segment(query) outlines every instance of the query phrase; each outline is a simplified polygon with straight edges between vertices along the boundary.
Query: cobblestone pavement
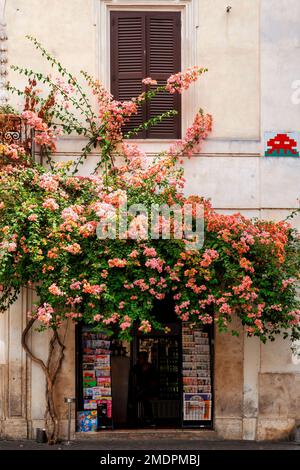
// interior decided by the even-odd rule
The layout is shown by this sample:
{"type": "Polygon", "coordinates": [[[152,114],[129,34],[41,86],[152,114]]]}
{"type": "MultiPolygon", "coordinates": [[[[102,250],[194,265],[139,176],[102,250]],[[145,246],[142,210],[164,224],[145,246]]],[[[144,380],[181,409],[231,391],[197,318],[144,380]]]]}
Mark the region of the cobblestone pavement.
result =
{"type": "Polygon", "coordinates": [[[119,439],[101,442],[99,439],[95,440],[73,441],[68,445],[64,442],[58,445],[50,446],[46,444],[39,444],[32,440],[0,440],[0,451],[3,450],[97,450],[101,451],[116,450],[290,450],[300,451],[300,443],[290,442],[264,442],[242,441],[207,441],[171,439],[161,439],[157,440],[121,440],[119,439]]]}

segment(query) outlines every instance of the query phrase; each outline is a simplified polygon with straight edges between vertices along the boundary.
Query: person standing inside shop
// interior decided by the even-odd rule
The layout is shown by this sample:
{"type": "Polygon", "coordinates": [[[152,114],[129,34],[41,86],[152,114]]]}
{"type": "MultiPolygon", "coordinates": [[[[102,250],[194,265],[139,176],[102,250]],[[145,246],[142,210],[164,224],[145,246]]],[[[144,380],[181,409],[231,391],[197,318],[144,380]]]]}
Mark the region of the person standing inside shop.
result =
{"type": "Polygon", "coordinates": [[[157,371],[153,366],[148,360],[148,354],[145,350],[138,353],[138,359],[136,364],[133,368],[132,372],[135,377],[136,389],[136,400],[142,404],[143,411],[144,425],[154,425],[154,418],[152,405],[151,400],[158,396],[158,382],[157,371]]]}

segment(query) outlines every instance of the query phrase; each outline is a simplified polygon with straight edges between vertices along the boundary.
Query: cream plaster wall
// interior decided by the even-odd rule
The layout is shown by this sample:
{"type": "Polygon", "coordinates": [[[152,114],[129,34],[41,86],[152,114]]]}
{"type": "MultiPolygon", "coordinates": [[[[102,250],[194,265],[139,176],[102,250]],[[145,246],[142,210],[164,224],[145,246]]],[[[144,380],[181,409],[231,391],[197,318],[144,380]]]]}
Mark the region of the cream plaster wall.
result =
{"type": "MultiPolygon", "coordinates": [[[[82,68],[96,77],[102,69],[102,76],[98,77],[107,83],[109,62],[103,70],[101,62],[108,59],[108,55],[99,50],[100,35],[107,22],[107,12],[112,8],[159,8],[180,10],[185,15],[186,9],[193,9],[193,15],[183,27],[186,31],[183,43],[186,50],[182,53],[184,63],[188,50],[194,50],[186,66],[198,63],[209,68],[209,72],[196,87],[196,98],[191,103],[187,111],[190,120],[199,105],[203,106],[214,115],[215,123],[212,138],[235,140],[242,139],[259,140],[259,0],[251,0],[251,8],[248,0],[231,0],[232,10],[230,14],[226,13],[227,0],[146,0],[142,1],[76,0],[11,0],[7,2],[6,13],[7,28],[9,40],[9,59],[11,63],[46,71],[50,70],[29,42],[24,39],[27,34],[34,36],[53,54],[57,57],[77,75],[82,68]]],[[[11,73],[11,80],[21,86],[25,82],[11,73]]]]}
{"type": "Polygon", "coordinates": [[[81,68],[94,75],[96,59],[94,36],[95,34],[93,0],[8,0],[6,7],[6,15],[7,31],[9,39],[9,63],[36,69],[42,72],[50,71],[47,64],[35,50],[25,36],[30,35],[35,37],[54,55],[75,73],[79,73],[81,68]]]}
{"type": "Polygon", "coordinates": [[[208,67],[209,71],[202,87],[201,84],[200,101],[201,105],[212,113],[214,118],[214,131],[211,138],[234,140],[242,139],[253,140],[259,140],[260,134],[260,115],[259,56],[259,0],[234,0],[229,2],[225,0],[199,0],[199,24],[197,40],[197,54],[198,62],[208,67]],[[230,13],[226,13],[226,7],[229,3],[232,7],[230,13]]]}
{"type": "MultiPolygon", "coordinates": [[[[300,46],[299,20],[300,16],[300,2],[291,0],[261,0],[261,132],[272,130],[300,131],[300,105],[292,104],[293,82],[300,78],[300,66],[299,61],[295,60],[300,46]]],[[[300,412],[299,387],[300,369],[300,363],[292,358],[290,345],[281,338],[277,338],[275,342],[262,345],[260,349],[260,365],[258,369],[258,414],[256,439],[267,439],[286,438],[292,435],[295,423],[299,424],[300,412]]],[[[261,159],[261,208],[261,217],[277,219],[286,217],[288,212],[285,208],[299,207],[300,183],[300,159],[261,159]]],[[[292,220],[293,225],[300,231],[300,216],[292,220]]],[[[249,358],[249,367],[253,367],[253,359],[249,358]]]]}

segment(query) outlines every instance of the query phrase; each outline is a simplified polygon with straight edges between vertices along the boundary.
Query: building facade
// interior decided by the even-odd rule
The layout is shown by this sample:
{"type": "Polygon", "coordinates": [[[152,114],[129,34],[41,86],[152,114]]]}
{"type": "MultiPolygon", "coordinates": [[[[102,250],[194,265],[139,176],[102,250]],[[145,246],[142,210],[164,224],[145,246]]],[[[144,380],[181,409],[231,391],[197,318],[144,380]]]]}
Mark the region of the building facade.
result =
{"type": "MultiPolygon", "coordinates": [[[[180,123],[183,132],[191,122],[194,114],[200,106],[213,115],[214,121],[213,131],[204,144],[201,152],[185,162],[186,193],[209,197],[217,210],[224,213],[242,212],[245,216],[280,220],[299,207],[300,159],[291,157],[274,158],[264,157],[265,132],[282,133],[299,131],[300,113],[300,64],[297,58],[300,42],[300,3],[295,0],[51,0],[2,0],[1,34],[0,39],[1,79],[5,81],[7,69],[5,54],[9,63],[47,72],[47,64],[25,39],[27,34],[35,37],[76,75],[83,69],[111,88],[116,71],[112,66],[113,41],[111,17],[118,14],[156,12],[171,18],[176,13],[180,20],[180,39],[174,43],[182,70],[195,64],[209,68],[209,72],[182,97],[180,123]]],[[[269,344],[260,344],[258,339],[246,337],[238,323],[239,337],[215,333],[213,382],[214,392],[213,427],[225,439],[267,440],[288,438],[300,420],[300,361],[291,351],[290,344],[280,338],[269,344]]],[[[0,317],[0,436],[15,438],[33,437],[35,428],[43,426],[44,400],[44,383],[42,373],[26,356],[21,346],[21,335],[32,300],[30,293],[24,292],[6,314],[0,317]]],[[[66,359],[57,383],[57,403],[62,420],[62,433],[66,428],[67,409],[63,397],[75,395],[75,328],[69,324],[66,334],[66,359]]],[[[55,158],[62,160],[78,156],[84,143],[81,137],[61,137],[55,158]]],[[[176,135],[143,137],[137,141],[150,156],[167,146],[176,135]]],[[[30,341],[34,351],[43,358],[46,354],[44,333],[33,332],[30,341]]],[[[96,155],[91,155],[80,171],[88,175],[95,164],[96,155]]],[[[20,88],[25,86],[23,79],[9,71],[9,79],[20,88]]],[[[21,104],[12,96],[10,103],[18,108],[21,104]]],[[[300,216],[291,222],[300,229],[300,216]]]]}

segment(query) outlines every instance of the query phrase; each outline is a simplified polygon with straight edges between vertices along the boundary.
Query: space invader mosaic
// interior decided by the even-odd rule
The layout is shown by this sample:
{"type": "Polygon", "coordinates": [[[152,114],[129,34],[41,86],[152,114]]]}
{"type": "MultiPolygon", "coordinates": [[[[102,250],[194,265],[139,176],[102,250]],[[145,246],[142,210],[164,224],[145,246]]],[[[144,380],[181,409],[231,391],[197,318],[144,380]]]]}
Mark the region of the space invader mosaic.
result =
{"type": "Polygon", "coordinates": [[[264,139],[264,148],[265,150],[264,155],[268,157],[299,157],[300,141],[300,134],[297,132],[265,132],[264,139]]]}

